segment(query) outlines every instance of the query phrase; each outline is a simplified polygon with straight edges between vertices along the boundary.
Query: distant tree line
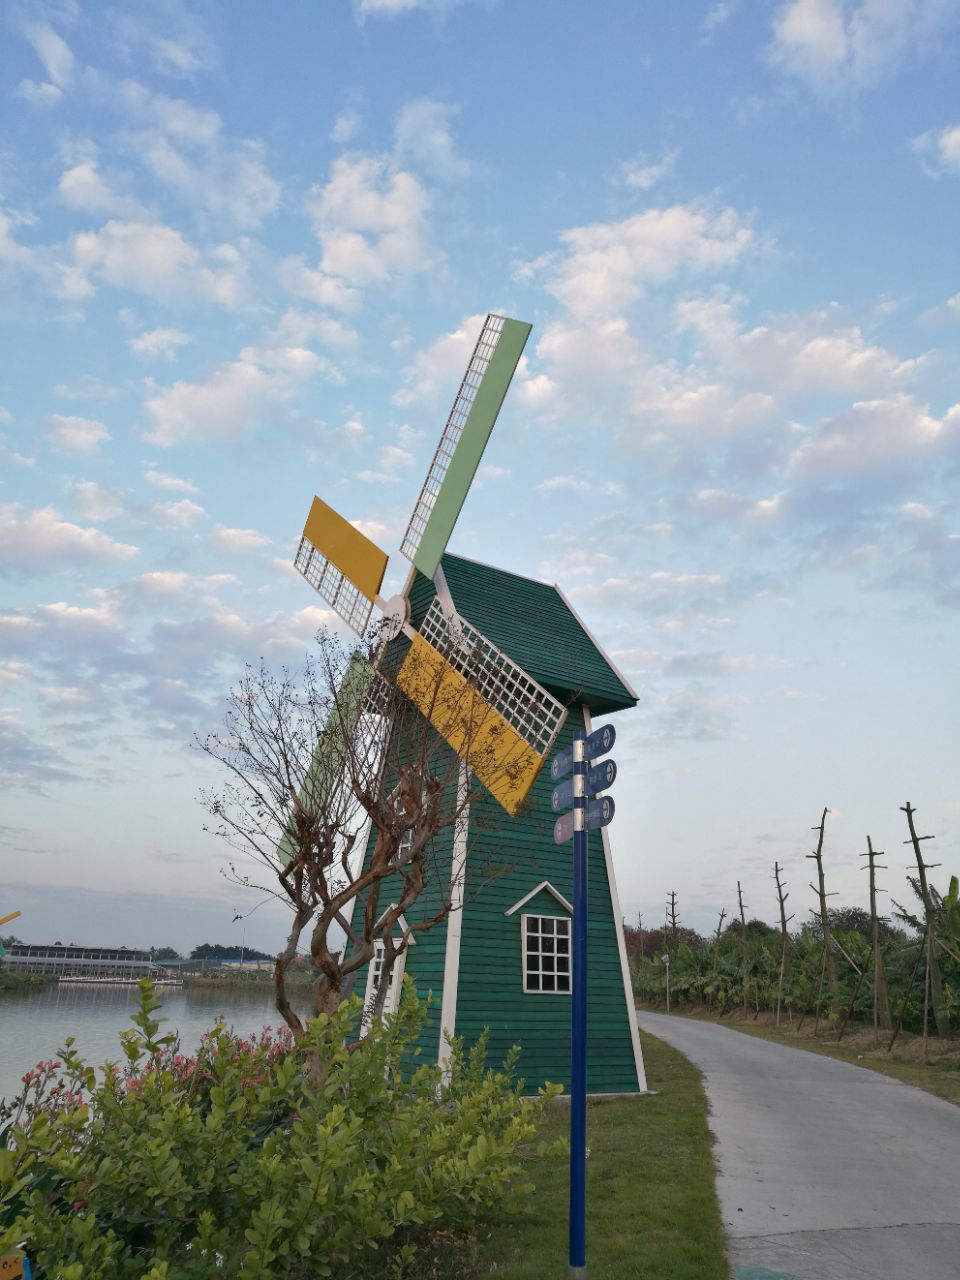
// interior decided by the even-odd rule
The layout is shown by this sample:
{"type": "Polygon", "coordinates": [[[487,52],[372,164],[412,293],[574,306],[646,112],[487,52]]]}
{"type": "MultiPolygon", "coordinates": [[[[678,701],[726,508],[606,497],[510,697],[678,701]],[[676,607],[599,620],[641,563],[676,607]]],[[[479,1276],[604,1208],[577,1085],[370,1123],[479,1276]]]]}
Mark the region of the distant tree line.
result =
{"type": "Polygon", "coordinates": [[[808,856],[816,864],[816,881],[810,884],[820,902],[805,923],[791,931],[783,869],[777,862],[773,869],[780,925],[747,918],[742,885],[737,882],[737,911],[731,919],[722,908],[715,931],[706,937],[680,923],[677,892],[669,893],[662,925],[625,929],[636,994],[647,1002],[664,1003],[669,979],[671,1006],[707,1006],[723,1014],[738,1007],[744,1014],[767,1011],[803,1022],[807,1017],[837,1025],[839,1039],[850,1020],[873,1022],[877,1044],[883,1031],[892,1048],[901,1029],[944,1037],[960,1033],[960,885],[953,875],[945,892],[938,890],[926,873],[936,866],[923,857],[923,842],[933,837],[917,835],[912,805],[903,806],[918,873],[906,876],[915,903],[904,905],[893,899],[892,919],[878,912],[876,871],[887,868],[868,836],[863,869],[869,873],[869,907],[829,907],[823,856],[827,809],[816,827],[817,849],[808,856]]]}

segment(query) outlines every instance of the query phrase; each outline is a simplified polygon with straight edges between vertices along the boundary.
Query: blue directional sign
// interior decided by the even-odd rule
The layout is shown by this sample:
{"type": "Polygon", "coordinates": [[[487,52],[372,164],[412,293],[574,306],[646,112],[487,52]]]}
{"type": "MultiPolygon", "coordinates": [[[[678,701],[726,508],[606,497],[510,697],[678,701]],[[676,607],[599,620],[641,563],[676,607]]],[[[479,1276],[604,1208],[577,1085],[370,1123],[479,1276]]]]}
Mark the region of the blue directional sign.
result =
{"type": "MultiPolygon", "coordinates": [[[[614,760],[609,759],[587,771],[585,777],[585,793],[593,795],[606,790],[611,787],[617,776],[617,766],[614,760]]],[[[554,805],[555,812],[558,806],[554,805]]]]}
{"type": "Polygon", "coordinates": [[[573,779],[569,778],[553,789],[551,800],[552,811],[558,813],[572,806],[574,797],[574,784],[573,779]]]}
{"type": "Polygon", "coordinates": [[[555,782],[571,771],[573,767],[573,752],[572,747],[569,747],[559,752],[552,758],[550,766],[551,779],[555,782]]]}
{"type": "Polygon", "coordinates": [[[615,804],[612,797],[605,796],[598,799],[589,801],[586,807],[585,824],[587,831],[607,826],[613,818],[615,811],[615,804]]]}
{"type": "MultiPolygon", "coordinates": [[[[614,725],[605,725],[591,733],[584,741],[584,759],[593,760],[609,753],[616,740],[616,731],[614,725]]],[[[572,765],[572,752],[571,754],[571,767],[572,765]]]]}
{"type": "Polygon", "coordinates": [[[571,839],[574,834],[574,816],[572,811],[568,811],[557,820],[554,825],[554,842],[561,845],[571,839]]]}

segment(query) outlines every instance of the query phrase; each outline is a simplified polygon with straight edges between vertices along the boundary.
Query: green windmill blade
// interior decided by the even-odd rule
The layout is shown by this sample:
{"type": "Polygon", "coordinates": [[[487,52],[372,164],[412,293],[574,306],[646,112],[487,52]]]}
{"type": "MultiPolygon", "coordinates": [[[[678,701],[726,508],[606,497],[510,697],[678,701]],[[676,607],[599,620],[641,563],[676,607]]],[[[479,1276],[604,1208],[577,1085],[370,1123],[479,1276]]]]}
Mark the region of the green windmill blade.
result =
{"type": "Polygon", "coordinates": [[[445,426],[401,546],[401,553],[426,577],[434,580],[442,557],[472,483],[490,435],[532,328],[530,324],[491,313],[487,316],[445,426]]]}

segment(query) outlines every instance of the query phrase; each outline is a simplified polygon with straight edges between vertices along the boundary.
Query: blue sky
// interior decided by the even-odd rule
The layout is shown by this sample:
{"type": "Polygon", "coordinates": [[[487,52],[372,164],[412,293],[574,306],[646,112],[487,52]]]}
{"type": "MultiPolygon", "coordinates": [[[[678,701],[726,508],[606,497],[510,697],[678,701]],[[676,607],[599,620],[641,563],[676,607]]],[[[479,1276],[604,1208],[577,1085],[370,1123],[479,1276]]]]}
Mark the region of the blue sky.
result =
{"type": "MultiPolygon", "coordinates": [[[[640,692],[639,709],[620,718],[618,812],[613,839],[625,915],[655,920],[675,888],[684,921],[706,928],[743,882],[750,913],[774,918],[773,859],[786,866],[794,911],[807,912],[811,827],[828,804],[827,864],[838,901],[863,902],[866,835],[887,851],[893,897],[903,897],[903,802],[916,804],[943,875],[960,869],[956,733],[960,427],[960,209],[960,6],[953,0],[750,0],[659,5],[419,0],[325,0],[321,3],[100,4],[53,0],[5,5],[0,50],[0,756],[3,907],[23,906],[22,936],[184,945],[238,934],[232,911],[250,905],[218,875],[224,852],[203,831],[196,787],[213,778],[188,743],[218,725],[222,696],[248,660],[296,661],[329,615],[289,565],[314,491],[394,554],[482,318],[492,308],[534,323],[534,332],[450,549],[561,585],[640,692]]],[[[283,920],[266,909],[245,924],[248,941],[274,951],[283,920]]]]}

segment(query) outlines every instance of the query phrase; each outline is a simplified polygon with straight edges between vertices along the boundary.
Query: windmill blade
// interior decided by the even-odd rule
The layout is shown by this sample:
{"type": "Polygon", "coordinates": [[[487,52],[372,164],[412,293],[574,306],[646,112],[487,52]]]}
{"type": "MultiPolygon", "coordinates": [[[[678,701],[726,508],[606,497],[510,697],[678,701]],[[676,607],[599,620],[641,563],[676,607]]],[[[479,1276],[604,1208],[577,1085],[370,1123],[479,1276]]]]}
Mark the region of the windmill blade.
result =
{"type": "MultiPolygon", "coordinates": [[[[357,773],[373,776],[381,766],[386,734],[382,722],[389,708],[390,688],[385,678],[358,653],[354,652],[337,692],[334,705],[320,733],[310,766],[297,798],[308,811],[317,812],[341,781],[348,750],[353,756],[357,773]]],[[[296,852],[295,840],[288,831],[281,835],[276,854],[284,867],[290,864],[296,852]]]]}
{"type": "Polygon", "coordinates": [[[515,815],[525,799],[566,718],[566,709],[542,686],[465,619],[445,613],[438,600],[434,599],[397,675],[397,683],[509,814],[515,815]]]}
{"type": "Polygon", "coordinates": [[[315,496],[308,516],[294,563],[295,567],[344,621],[359,635],[366,633],[374,602],[378,599],[388,558],[384,552],[326,503],[315,496]]]}
{"type": "Polygon", "coordinates": [[[532,326],[526,323],[491,313],[487,316],[442,435],[402,543],[401,552],[426,578],[433,579],[471,484],[532,326]]]}

